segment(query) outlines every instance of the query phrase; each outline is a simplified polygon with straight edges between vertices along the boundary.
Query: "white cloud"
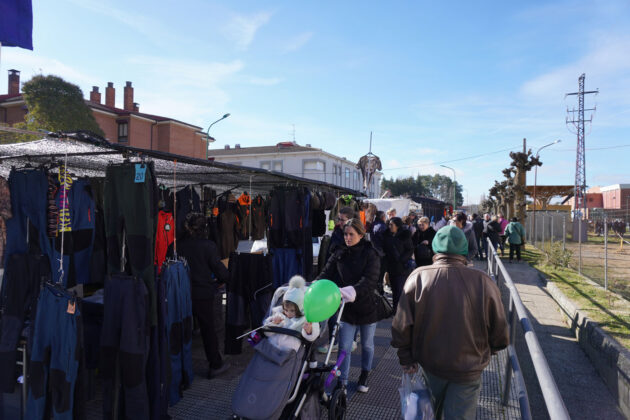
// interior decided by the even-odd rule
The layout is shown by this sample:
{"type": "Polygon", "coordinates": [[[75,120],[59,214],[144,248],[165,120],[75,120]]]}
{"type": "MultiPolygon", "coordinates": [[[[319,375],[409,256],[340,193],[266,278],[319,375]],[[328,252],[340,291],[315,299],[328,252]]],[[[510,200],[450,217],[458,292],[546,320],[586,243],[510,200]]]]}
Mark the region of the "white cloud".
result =
{"type": "Polygon", "coordinates": [[[90,0],[66,0],[74,5],[95,13],[108,17],[128,27],[134,31],[141,34],[155,44],[162,45],[165,39],[185,41],[185,39],[178,32],[172,31],[168,25],[165,25],[158,21],[140,13],[131,13],[127,10],[118,9],[109,2],[102,0],[98,1],[90,0]]]}
{"type": "Polygon", "coordinates": [[[71,83],[77,84],[90,85],[94,84],[94,78],[89,76],[77,69],[70,66],[59,60],[39,55],[35,55],[32,51],[28,51],[17,48],[7,48],[2,51],[3,65],[20,70],[21,82],[27,81],[35,75],[39,74],[50,75],[56,75],[71,83]]]}
{"type": "Polygon", "coordinates": [[[223,25],[221,29],[225,37],[236,44],[239,49],[246,50],[254,40],[257,31],[271,19],[272,13],[268,12],[260,12],[252,16],[237,15],[233,16],[228,22],[223,25]]]}
{"type": "Polygon", "coordinates": [[[285,53],[293,52],[299,50],[310,41],[314,34],[311,32],[306,32],[301,34],[300,34],[293,38],[287,41],[283,49],[285,53]]]}

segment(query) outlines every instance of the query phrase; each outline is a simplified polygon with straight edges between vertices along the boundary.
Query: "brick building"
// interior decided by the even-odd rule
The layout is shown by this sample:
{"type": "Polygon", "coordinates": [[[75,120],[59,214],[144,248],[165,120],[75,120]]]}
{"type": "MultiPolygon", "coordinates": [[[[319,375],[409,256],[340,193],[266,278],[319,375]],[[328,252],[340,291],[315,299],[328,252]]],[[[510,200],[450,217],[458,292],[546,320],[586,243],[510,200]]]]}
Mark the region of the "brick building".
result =
{"type": "MultiPolygon", "coordinates": [[[[170,118],[140,112],[138,103],[134,102],[134,89],[131,82],[127,81],[123,91],[123,109],[115,107],[116,91],[113,83],[109,82],[105,90],[105,100],[102,104],[102,96],[98,86],[94,86],[86,103],[91,110],[97,122],[105,134],[105,138],[112,143],[118,143],[139,148],[161,151],[198,158],[205,158],[208,138],[200,127],[170,118]]],[[[19,122],[23,122],[28,110],[24,99],[20,91],[20,72],[12,69],[9,73],[8,80],[8,93],[0,96],[0,123],[12,125],[19,122]]],[[[209,137],[210,142],[215,140],[209,137]]]]}

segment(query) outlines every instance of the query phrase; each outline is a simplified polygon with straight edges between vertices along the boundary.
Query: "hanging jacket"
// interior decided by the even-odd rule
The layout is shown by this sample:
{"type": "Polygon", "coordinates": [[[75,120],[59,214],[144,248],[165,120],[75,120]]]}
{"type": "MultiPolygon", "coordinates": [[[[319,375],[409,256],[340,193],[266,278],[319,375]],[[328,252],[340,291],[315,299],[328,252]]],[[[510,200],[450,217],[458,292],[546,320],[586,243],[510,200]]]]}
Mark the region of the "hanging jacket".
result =
{"type": "Polygon", "coordinates": [[[155,243],[155,258],[154,262],[158,269],[158,275],[161,271],[162,265],[166,257],[168,248],[174,239],[174,229],[175,225],[172,213],[160,210],[158,214],[158,219],[155,243]]]}
{"type": "Polygon", "coordinates": [[[250,206],[252,202],[250,195],[246,192],[243,192],[237,200],[240,212],[242,216],[239,221],[239,231],[241,239],[247,239],[249,235],[249,228],[250,206]]]}
{"type": "Polygon", "coordinates": [[[337,216],[340,209],[344,207],[348,207],[352,208],[355,213],[355,217],[358,217],[359,208],[358,204],[352,195],[342,195],[336,202],[330,212],[329,216],[329,220],[334,220],[337,216]]]}
{"type": "Polygon", "coordinates": [[[252,239],[257,240],[263,239],[265,235],[266,227],[266,204],[263,198],[259,195],[257,195],[252,202],[252,239]]]}

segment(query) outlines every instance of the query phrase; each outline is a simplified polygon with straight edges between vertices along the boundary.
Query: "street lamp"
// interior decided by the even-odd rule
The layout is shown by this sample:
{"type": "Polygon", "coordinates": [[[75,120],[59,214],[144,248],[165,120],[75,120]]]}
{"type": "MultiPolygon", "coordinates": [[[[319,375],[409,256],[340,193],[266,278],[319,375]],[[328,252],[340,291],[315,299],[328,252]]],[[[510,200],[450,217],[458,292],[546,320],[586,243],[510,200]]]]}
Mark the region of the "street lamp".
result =
{"type": "MultiPolygon", "coordinates": [[[[533,224],[534,238],[534,242],[536,239],[536,209],[537,205],[536,198],[537,176],[537,169],[538,165],[535,165],[535,180],[534,184],[533,205],[533,224]]],[[[538,160],[540,151],[545,148],[561,142],[560,138],[558,140],[540,147],[537,151],[535,156],[538,160]]]]}
{"type": "Polygon", "coordinates": [[[230,113],[226,113],[219,119],[210,124],[210,125],[207,130],[206,135],[207,139],[206,152],[206,160],[208,160],[208,152],[210,139],[209,132],[210,128],[215,124],[225,119],[231,115],[230,113]]]}
{"type": "Polygon", "coordinates": [[[456,174],[454,169],[445,165],[439,165],[442,167],[449,169],[453,171],[453,184],[454,188],[453,195],[453,213],[455,212],[456,204],[456,174]]]}

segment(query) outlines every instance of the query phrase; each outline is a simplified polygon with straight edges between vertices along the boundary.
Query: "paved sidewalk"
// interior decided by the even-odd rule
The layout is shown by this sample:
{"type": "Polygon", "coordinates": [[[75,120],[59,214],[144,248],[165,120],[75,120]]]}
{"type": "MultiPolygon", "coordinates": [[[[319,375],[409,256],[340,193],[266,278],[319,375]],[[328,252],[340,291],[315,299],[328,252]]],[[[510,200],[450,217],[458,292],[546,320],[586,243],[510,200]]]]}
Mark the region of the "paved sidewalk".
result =
{"type": "MultiPolygon", "coordinates": [[[[511,264],[504,260],[505,265],[529,313],[530,319],[565,404],[572,419],[624,419],[614,399],[588,358],[579,345],[573,333],[567,324],[560,307],[548,293],[538,271],[525,263],[511,264]]],[[[544,401],[520,328],[517,332],[516,348],[519,360],[525,376],[532,413],[534,419],[544,419],[548,417],[544,401]]],[[[476,266],[485,270],[486,262],[476,262],[476,266]]]]}

